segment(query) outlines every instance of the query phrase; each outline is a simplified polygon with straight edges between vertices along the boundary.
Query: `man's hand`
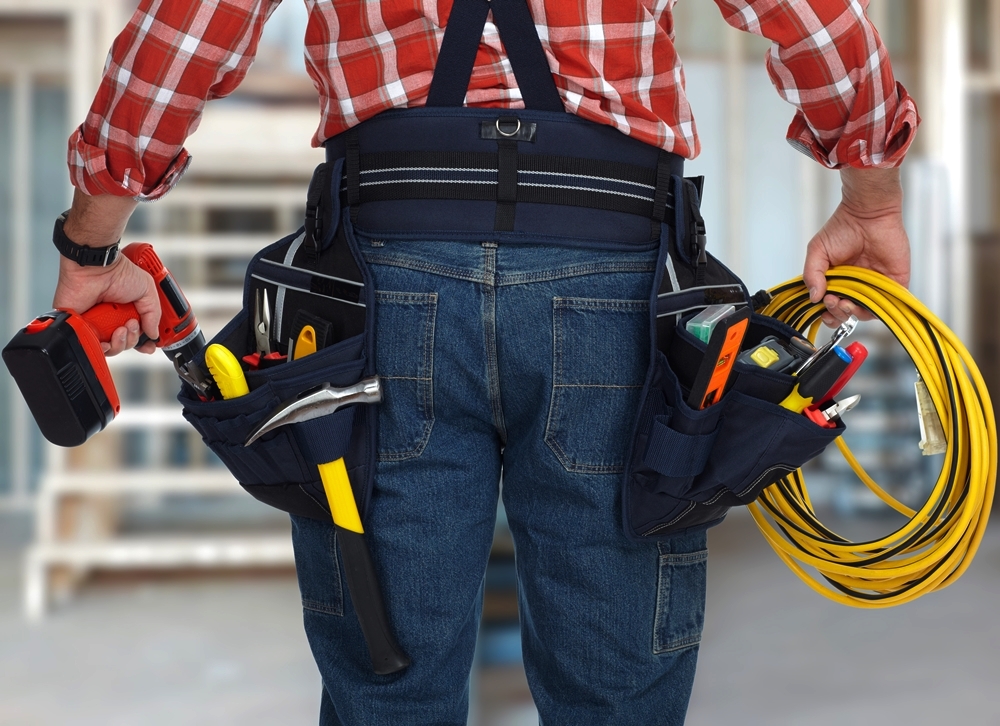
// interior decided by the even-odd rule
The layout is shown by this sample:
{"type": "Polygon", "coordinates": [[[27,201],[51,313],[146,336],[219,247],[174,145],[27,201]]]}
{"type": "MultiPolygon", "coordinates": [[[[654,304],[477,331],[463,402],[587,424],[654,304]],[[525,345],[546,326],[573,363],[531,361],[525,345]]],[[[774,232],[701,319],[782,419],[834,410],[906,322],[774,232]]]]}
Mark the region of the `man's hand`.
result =
{"type": "MultiPolygon", "coordinates": [[[[124,303],[133,302],[140,317],[140,321],[131,320],[125,325],[115,330],[109,343],[102,343],[105,354],[111,356],[137,345],[142,330],[152,339],[158,337],[158,326],[160,315],[159,301],[152,277],[121,254],[114,264],[106,268],[82,267],[73,261],[61,257],[58,282],[52,306],[83,312],[103,301],[124,303]]],[[[138,349],[145,354],[155,352],[155,344],[151,340],[138,349]]]]}
{"type": "Polygon", "coordinates": [[[862,319],[871,319],[871,314],[850,301],[826,293],[825,271],[837,265],[853,265],[878,271],[903,285],[908,285],[910,273],[910,248],[902,217],[902,192],[898,169],[865,169],[845,168],[841,172],[843,186],[841,203],[828,221],[808,245],[803,277],[813,303],[823,301],[827,309],[822,322],[835,328],[853,314],[862,319]]]}
{"type": "MultiPolygon", "coordinates": [[[[159,300],[152,277],[120,254],[115,263],[107,268],[83,267],[65,258],[60,258],[60,271],[53,302],[54,307],[72,309],[81,313],[100,302],[134,303],[141,321],[132,321],[114,331],[109,344],[101,345],[107,355],[115,355],[136,345],[142,332],[152,339],[157,339],[160,314],[159,300]]],[[[63,230],[77,244],[98,247],[108,246],[118,240],[136,204],[132,199],[107,195],[90,197],[77,190],[63,230]]],[[[151,340],[138,350],[147,354],[155,351],[155,345],[151,340]]]]}

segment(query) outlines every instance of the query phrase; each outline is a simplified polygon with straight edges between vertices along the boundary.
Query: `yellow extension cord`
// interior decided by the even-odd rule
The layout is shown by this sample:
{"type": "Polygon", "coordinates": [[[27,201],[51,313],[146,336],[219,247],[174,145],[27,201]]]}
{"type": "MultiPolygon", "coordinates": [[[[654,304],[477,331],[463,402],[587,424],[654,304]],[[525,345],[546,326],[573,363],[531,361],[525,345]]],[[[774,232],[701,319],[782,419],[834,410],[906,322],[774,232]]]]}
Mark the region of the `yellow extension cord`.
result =
{"type": "MultiPolygon", "coordinates": [[[[902,528],[878,540],[852,543],[829,530],[816,517],[800,469],[767,488],[748,509],[776,554],[809,586],[831,600],[854,607],[884,608],[913,600],[926,593],[946,587],[962,576],[974,557],[987,525],[993,496],[997,467],[997,446],[995,422],[989,395],[975,362],[953,332],[901,285],[876,272],[846,265],[827,272],[829,292],[862,304],[889,328],[909,354],[928,389],[948,442],[940,474],[926,503],[917,512],[904,505],[880,488],[863,469],[841,437],[837,439],[838,447],[857,475],[883,502],[910,519],[902,528]],[[815,568],[832,587],[811,576],[804,567],[815,568]]],[[[810,303],[801,277],[770,290],[773,299],[761,313],[780,319],[815,340],[824,307],[810,303]]]]}

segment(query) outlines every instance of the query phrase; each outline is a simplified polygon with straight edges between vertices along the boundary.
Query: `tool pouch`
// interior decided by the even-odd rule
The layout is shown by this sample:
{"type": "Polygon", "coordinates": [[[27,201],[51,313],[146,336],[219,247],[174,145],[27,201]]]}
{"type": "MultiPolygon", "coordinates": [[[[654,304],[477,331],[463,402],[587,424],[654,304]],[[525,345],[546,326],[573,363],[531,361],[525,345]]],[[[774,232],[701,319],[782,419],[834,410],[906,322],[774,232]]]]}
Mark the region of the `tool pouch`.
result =
{"type": "MultiPolygon", "coordinates": [[[[342,214],[338,192],[342,163],[319,165],[311,183],[304,227],[258,252],[247,267],[242,310],[209,342],[224,345],[240,359],[258,350],[253,325],[257,293],[266,294],[269,300],[272,350],[288,355],[289,340],[297,336],[296,321],[304,314],[327,324],[318,351],[298,360],[270,361],[256,370],[245,371],[250,394],[230,400],[202,401],[186,383],[179,394],[184,414],[209,447],[249,493],[262,502],[294,514],[329,522],[331,515],[315,463],[344,458],[361,513],[370,498],[375,462],[376,409],[372,406],[348,406],[320,419],[278,428],[245,448],[244,441],[281,403],[319,385],[347,386],[374,374],[372,325],[373,285],[354,238],[349,214],[342,214]]],[[[195,362],[204,368],[203,352],[195,362]]]]}
{"type": "MultiPolygon", "coordinates": [[[[708,305],[724,303],[752,305],[751,298],[741,280],[705,250],[705,228],[699,210],[700,180],[674,178],[675,218],[663,226],[660,259],[651,302],[652,359],[649,366],[624,477],[623,494],[623,522],[626,535],[637,540],[662,538],[685,530],[718,524],[731,507],[751,503],[765,488],[820,454],[845,428],[826,429],[778,404],[795,388],[793,376],[739,363],[735,365],[726,394],[716,403],[702,410],[694,410],[685,402],[707,346],[686,330],[684,323],[708,305]]],[[[777,320],[754,313],[742,346],[748,350],[771,334],[787,342],[796,332],[777,320]]]]}

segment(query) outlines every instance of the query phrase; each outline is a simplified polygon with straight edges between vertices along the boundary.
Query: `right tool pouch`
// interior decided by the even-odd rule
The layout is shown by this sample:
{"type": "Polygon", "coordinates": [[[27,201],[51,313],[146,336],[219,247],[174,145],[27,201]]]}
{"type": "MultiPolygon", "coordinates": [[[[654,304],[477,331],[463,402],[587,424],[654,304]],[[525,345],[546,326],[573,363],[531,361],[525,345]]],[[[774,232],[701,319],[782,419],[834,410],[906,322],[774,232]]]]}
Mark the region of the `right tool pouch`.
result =
{"type": "MultiPolygon", "coordinates": [[[[690,407],[686,400],[707,345],[687,331],[684,323],[705,307],[715,304],[753,305],[751,298],[741,280],[705,250],[705,227],[699,208],[701,179],[674,178],[674,219],[665,221],[658,271],[651,299],[652,358],[648,370],[623,483],[623,524],[626,535],[635,540],[661,539],[688,529],[710,526],[721,522],[730,507],[751,503],[765,488],[820,454],[845,428],[839,423],[833,429],[822,428],[804,416],[778,405],[793,391],[795,379],[790,375],[736,362],[726,394],[716,403],[698,411],[690,407]]],[[[771,335],[787,342],[797,333],[778,320],[753,313],[741,348],[747,350],[771,335]]]]}
{"type": "MultiPolygon", "coordinates": [[[[204,401],[185,383],[178,397],[183,406],[183,414],[239,482],[254,498],[284,511],[329,522],[331,515],[310,447],[321,443],[325,462],[343,456],[361,513],[370,498],[375,462],[376,409],[372,406],[349,406],[306,425],[279,427],[245,448],[246,438],[279,404],[323,383],[343,388],[374,374],[372,333],[373,285],[355,241],[349,214],[342,214],[338,191],[342,172],[342,162],[320,164],[313,177],[308,197],[305,224],[297,232],[261,250],[247,266],[242,309],[211,342],[226,346],[239,360],[257,350],[254,322],[255,301],[262,295],[268,299],[272,350],[288,355],[289,339],[294,340],[303,319],[322,329],[317,351],[301,359],[270,361],[246,372],[249,394],[229,400],[204,401]],[[310,436],[318,421],[323,426],[310,436]]],[[[203,352],[195,363],[204,367],[203,352]]]]}

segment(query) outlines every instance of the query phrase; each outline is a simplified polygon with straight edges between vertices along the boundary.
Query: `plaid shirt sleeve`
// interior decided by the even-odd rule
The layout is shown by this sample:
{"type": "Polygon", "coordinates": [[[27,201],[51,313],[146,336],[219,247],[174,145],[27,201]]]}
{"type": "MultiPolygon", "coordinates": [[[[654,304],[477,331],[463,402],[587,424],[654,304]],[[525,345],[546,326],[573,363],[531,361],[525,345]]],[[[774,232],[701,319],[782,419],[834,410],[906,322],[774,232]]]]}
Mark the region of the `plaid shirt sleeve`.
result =
{"type": "Polygon", "coordinates": [[[68,159],[73,184],[88,194],[112,194],[146,200],[156,200],[174,185],[191,160],[183,147],[185,138],[196,129],[205,101],[228,95],[237,87],[251,65],[265,21],[281,0],[142,0],[127,26],[112,47],[95,100],[84,123],[70,137],[68,159]]]}
{"type": "Polygon", "coordinates": [[[774,41],[766,59],[768,73],[780,96],[798,108],[787,135],[790,144],[830,168],[857,167],[893,168],[900,164],[913,138],[919,119],[914,101],[894,78],[886,49],[865,14],[866,0],[715,0],[729,25],[774,41]]]}

